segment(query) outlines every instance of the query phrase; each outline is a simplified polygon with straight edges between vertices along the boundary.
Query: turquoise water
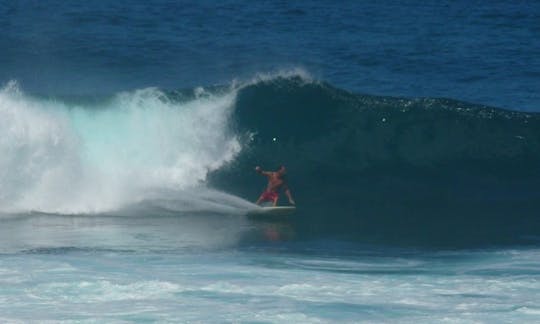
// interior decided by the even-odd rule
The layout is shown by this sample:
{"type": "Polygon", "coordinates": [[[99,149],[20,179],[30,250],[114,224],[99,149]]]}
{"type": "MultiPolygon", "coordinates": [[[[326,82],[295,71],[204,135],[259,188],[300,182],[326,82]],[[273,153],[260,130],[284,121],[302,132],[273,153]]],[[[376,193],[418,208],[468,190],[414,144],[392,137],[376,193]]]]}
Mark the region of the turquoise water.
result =
{"type": "Polygon", "coordinates": [[[134,218],[126,217],[85,217],[36,215],[4,222],[2,229],[2,253],[0,257],[2,321],[135,322],[139,323],[152,322],[351,322],[535,322],[539,315],[540,305],[536,297],[539,291],[538,251],[534,249],[429,250],[385,248],[378,246],[346,244],[329,241],[288,242],[266,241],[263,234],[266,225],[255,226],[234,218],[203,222],[189,217],[134,218]],[[249,244],[234,240],[249,234],[252,239],[249,244]]]}

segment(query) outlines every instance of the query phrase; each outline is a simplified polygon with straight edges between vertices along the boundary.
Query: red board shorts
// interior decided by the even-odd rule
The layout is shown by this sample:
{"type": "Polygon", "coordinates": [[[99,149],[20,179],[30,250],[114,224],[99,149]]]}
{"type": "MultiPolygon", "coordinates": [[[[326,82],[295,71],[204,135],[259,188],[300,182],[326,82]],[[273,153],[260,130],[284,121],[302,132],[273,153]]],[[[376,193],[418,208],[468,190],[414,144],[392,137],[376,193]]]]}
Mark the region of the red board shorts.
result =
{"type": "Polygon", "coordinates": [[[278,193],[276,192],[266,191],[262,193],[260,198],[262,202],[263,201],[273,201],[278,198],[278,193]]]}

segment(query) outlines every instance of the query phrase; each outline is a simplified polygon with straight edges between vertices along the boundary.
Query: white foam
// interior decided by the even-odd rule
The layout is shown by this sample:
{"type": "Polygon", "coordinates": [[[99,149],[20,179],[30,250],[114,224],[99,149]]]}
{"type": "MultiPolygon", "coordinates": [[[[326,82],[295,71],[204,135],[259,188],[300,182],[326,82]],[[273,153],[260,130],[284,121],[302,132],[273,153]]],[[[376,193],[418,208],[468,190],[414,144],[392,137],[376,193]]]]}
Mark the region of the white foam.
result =
{"type": "Polygon", "coordinates": [[[521,307],[517,309],[517,312],[529,315],[533,315],[540,316],[540,308],[534,307],[521,307]]]}
{"type": "Polygon", "coordinates": [[[179,285],[173,283],[162,281],[145,281],[122,284],[120,283],[114,283],[107,280],[99,280],[97,281],[65,282],[55,282],[42,284],[31,290],[32,294],[37,298],[45,300],[68,300],[71,302],[104,302],[134,300],[146,300],[159,299],[167,297],[172,293],[183,291],[179,285]]]}
{"type": "Polygon", "coordinates": [[[196,91],[195,99],[183,102],[170,100],[161,90],[151,88],[118,94],[111,100],[99,106],[77,106],[52,100],[36,99],[23,94],[15,82],[11,82],[0,91],[0,210],[5,212],[37,210],[45,212],[64,213],[92,213],[116,209],[142,199],[149,188],[164,188],[180,190],[198,186],[205,181],[208,172],[219,168],[233,159],[241,150],[240,142],[230,128],[229,121],[237,93],[233,90],[215,96],[200,88],[196,91]]]}
{"type": "Polygon", "coordinates": [[[284,69],[268,72],[261,72],[256,74],[252,77],[244,80],[234,79],[231,82],[231,89],[235,89],[237,90],[260,83],[269,82],[278,79],[285,79],[298,78],[301,82],[301,84],[310,84],[319,82],[306,70],[298,67],[293,67],[295,68],[284,69]]]}

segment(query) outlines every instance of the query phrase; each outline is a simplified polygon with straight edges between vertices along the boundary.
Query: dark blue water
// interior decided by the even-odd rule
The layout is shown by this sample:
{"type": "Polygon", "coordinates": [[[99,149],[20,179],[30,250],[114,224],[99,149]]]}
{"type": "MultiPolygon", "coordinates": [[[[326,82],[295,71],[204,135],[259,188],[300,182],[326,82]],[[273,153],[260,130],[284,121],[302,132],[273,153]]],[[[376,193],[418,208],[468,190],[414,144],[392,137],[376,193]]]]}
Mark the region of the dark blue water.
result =
{"type": "Polygon", "coordinates": [[[211,1],[187,2],[179,1],[109,1],[69,4],[60,1],[20,2],[5,2],[0,5],[0,23],[4,26],[0,39],[0,82],[17,79],[27,91],[45,94],[81,94],[90,95],[151,86],[173,89],[226,83],[235,78],[249,78],[257,73],[302,67],[318,78],[344,89],[367,94],[415,97],[445,97],[517,110],[539,110],[540,48],[540,3],[533,1],[518,2],[492,1],[488,3],[473,1],[440,2],[428,4],[422,1],[382,1],[375,4],[355,1],[345,1],[335,4],[324,1],[276,1],[253,3],[241,1],[227,1],[216,4],[211,1]]]}
{"type": "Polygon", "coordinates": [[[296,323],[375,322],[538,322],[540,212],[540,2],[455,2],[385,1],[375,3],[311,1],[226,2],[128,1],[75,2],[49,1],[0,2],[0,306],[0,322],[292,322],[296,323]],[[281,163],[287,165],[289,185],[298,205],[295,215],[281,220],[255,220],[245,217],[266,181],[252,170],[256,164],[269,171],[281,163]]]}

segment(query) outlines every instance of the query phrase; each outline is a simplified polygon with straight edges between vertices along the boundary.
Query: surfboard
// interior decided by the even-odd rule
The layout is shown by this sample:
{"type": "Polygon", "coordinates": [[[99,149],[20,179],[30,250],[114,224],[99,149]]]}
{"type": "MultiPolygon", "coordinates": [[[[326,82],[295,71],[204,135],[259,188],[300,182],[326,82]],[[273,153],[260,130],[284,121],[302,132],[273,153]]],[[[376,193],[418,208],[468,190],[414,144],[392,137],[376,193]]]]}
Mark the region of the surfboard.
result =
{"type": "Polygon", "coordinates": [[[259,207],[249,210],[246,215],[251,218],[263,218],[267,219],[276,218],[282,218],[293,214],[296,210],[296,206],[279,206],[273,207],[259,207]]]}

